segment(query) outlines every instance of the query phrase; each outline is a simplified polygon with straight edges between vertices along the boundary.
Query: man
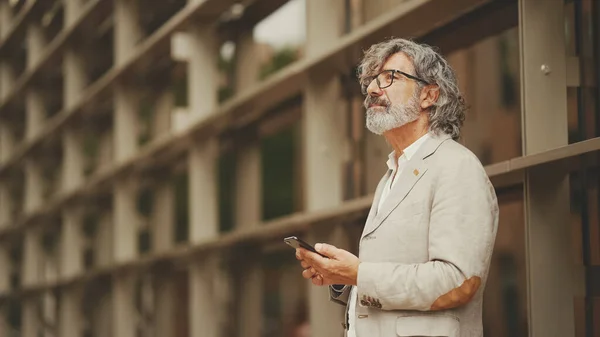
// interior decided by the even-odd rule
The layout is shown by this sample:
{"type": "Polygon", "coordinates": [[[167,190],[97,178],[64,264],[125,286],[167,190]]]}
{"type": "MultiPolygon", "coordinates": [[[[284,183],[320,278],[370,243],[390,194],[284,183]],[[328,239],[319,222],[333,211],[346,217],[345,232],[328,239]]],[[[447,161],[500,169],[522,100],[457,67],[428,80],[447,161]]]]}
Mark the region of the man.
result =
{"type": "Polygon", "coordinates": [[[482,299],[498,225],[498,207],[495,191],[477,157],[457,142],[465,113],[465,104],[460,94],[454,73],[445,59],[428,46],[401,39],[392,39],[375,45],[365,52],[358,74],[365,95],[366,125],[369,130],[384,137],[393,149],[387,164],[389,169],[380,182],[359,243],[359,256],[327,244],[318,244],[314,247],[329,259],[299,248],[295,253],[304,269],[302,275],[316,285],[330,285],[331,300],[347,306],[347,337],[405,336],[482,336],[482,299]]]}

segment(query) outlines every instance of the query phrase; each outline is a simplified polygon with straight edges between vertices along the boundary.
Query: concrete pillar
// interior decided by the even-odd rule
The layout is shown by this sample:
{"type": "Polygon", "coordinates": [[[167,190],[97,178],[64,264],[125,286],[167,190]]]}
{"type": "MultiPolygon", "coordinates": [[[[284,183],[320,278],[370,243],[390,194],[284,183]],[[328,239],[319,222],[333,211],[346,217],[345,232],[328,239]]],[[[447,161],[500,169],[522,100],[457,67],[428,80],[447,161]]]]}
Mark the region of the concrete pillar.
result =
{"type": "Polygon", "coordinates": [[[41,328],[38,313],[39,302],[37,298],[33,298],[29,297],[22,301],[22,320],[21,329],[22,327],[21,336],[24,337],[38,337],[38,332],[41,328]]]}
{"type": "Polygon", "coordinates": [[[26,107],[26,132],[25,136],[27,140],[33,139],[40,131],[44,125],[44,120],[46,119],[47,113],[46,105],[45,105],[42,94],[40,90],[34,86],[35,87],[31,87],[27,90],[26,107]]]}
{"type": "Polygon", "coordinates": [[[137,182],[133,180],[133,177],[123,177],[120,181],[116,182],[114,189],[113,216],[113,246],[114,252],[113,254],[114,262],[119,263],[129,261],[135,258],[137,254],[138,217],[136,208],[137,182]]]}
{"type": "Polygon", "coordinates": [[[260,147],[256,141],[239,148],[237,154],[236,165],[236,169],[235,218],[236,228],[246,230],[258,226],[262,219],[262,199],[261,158],[260,147]]]}
{"type": "MultiPolygon", "coordinates": [[[[114,96],[115,105],[114,114],[114,151],[115,161],[119,162],[131,156],[135,153],[137,146],[137,114],[139,96],[135,89],[128,82],[122,81],[115,85],[114,96]]],[[[141,30],[139,26],[139,16],[138,1],[130,0],[114,0],[114,19],[115,23],[114,34],[115,67],[123,65],[130,57],[135,49],[137,43],[141,37],[141,30]]]]}
{"type": "Polygon", "coordinates": [[[175,285],[173,279],[168,276],[170,275],[158,275],[156,280],[157,284],[156,288],[155,315],[156,319],[155,324],[155,336],[166,337],[175,337],[175,323],[174,318],[175,306],[177,305],[175,297],[175,285]]]}
{"type": "Polygon", "coordinates": [[[43,200],[42,192],[43,184],[43,178],[41,174],[41,170],[37,163],[32,160],[28,160],[25,165],[25,212],[28,213],[38,210],[42,204],[43,200]]]}
{"type": "Polygon", "coordinates": [[[12,206],[13,202],[9,190],[8,182],[0,180],[0,228],[10,225],[9,223],[11,220],[12,206]]]}
{"type": "Polygon", "coordinates": [[[142,36],[142,32],[139,23],[139,14],[138,1],[132,0],[114,0],[114,20],[115,62],[115,66],[119,66],[125,63],[133,53],[136,45],[142,36]]]}
{"type": "Polygon", "coordinates": [[[64,131],[62,136],[63,140],[63,150],[64,152],[62,168],[62,181],[63,185],[62,188],[65,192],[74,190],[82,184],[84,179],[84,170],[83,172],[84,162],[82,144],[83,135],[73,127],[64,131]]]}
{"type": "Polygon", "coordinates": [[[12,25],[12,15],[10,7],[8,1],[4,1],[0,2],[0,38],[3,42],[7,36],[9,32],[12,25]]]}
{"type": "Polygon", "coordinates": [[[81,307],[82,297],[81,288],[72,286],[64,289],[61,294],[59,310],[60,310],[59,314],[58,335],[62,337],[80,337],[83,329],[82,324],[83,320],[81,307]]]}
{"type": "Polygon", "coordinates": [[[153,243],[152,244],[153,250],[157,252],[166,251],[172,247],[174,240],[174,196],[172,184],[168,181],[158,185],[154,192],[154,196],[155,200],[151,220],[151,230],[153,243]]]}
{"type": "Polygon", "coordinates": [[[265,289],[264,288],[264,274],[260,252],[256,251],[251,253],[246,251],[243,253],[247,257],[239,259],[239,264],[238,268],[240,277],[238,279],[238,286],[241,287],[239,294],[240,298],[238,299],[239,305],[239,336],[250,337],[258,337],[264,335],[263,318],[263,301],[265,289]]]}
{"type": "Polygon", "coordinates": [[[4,120],[0,125],[0,163],[6,162],[11,156],[14,148],[14,135],[9,125],[4,120]]]}
{"type": "MultiPolygon", "coordinates": [[[[558,167],[529,168],[525,174],[524,195],[526,221],[525,238],[527,265],[528,326],[530,336],[575,336],[574,307],[574,297],[577,289],[583,289],[583,278],[574,277],[576,268],[573,262],[572,231],[570,224],[570,193],[568,172],[558,167]]],[[[519,0],[519,14],[520,45],[522,76],[521,90],[523,121],[522,131],[523,155],[530,155],[568,145],[566,61],[564,25],[564,2],[560,0],[519,0]],[[544,64],[551,70],[548,74],[540,70],[544,64]]]]}
{"type": "Polygon", "coordinates": [[[8,253],[8,249],[5,244],[0,247],[0,294],[4,294],[10,291],[10,276],[12,267],[10,259],[8,253]]]}
{"type": "Polygon", "coordinates": [[[0,59],[0,101],[4,101],[14,88],[15,76],[14,70],[11,64],[5,59],[0,59]]]}
{"type": "Polygon", "coordinates": [[[100,296],[98,300],[97,306],[94,307],[92,314],[92,329],[95,337],[113,337],[113,326],[112,322],[113,312],[113,308],[114,294],[112,295],[100,296]]]}
{"type": "Polygon", "coordinates": [[[44,35],[43,27],[36,22],[34,22],[29,24],[27,31],[27,69],[31,70],[36,64],[38,64],[41,57],[46,44],[46,39],[44,35]]]}
{"type": "Polygon", "coordinates": [[[61,278],[65,279],[73,277],[80,273],[82,270],[83,265],[82,238],[82,218],[80,209],[76,208],[68,208],[63,211],[62,218],[63,219],[60,252],[60,270],[61,278]]]}
{"type": "Polygon", "coordinates": [[[81,95],[87,85],[88,79],[86,71],[84,55],[74,46],[70,46],[65,50],[63,63],[64,83],[63,101],[65,109],[69,109],[81,99],[81,95]]]}
{"type": "Polygon", "coordinates": [[[218,235],[219,228],[218,219],[216,166],[218,151],[216,139],[212,139],[200,144],[195,144],[190,150],[188,157],[189,179],[189,204],[190,202],[189,242],[196,243],[213,239],[218,235]]]}
{"type": "Polygon", "coordinates": [[[136,327],[138,319],[135,314],[135,304],[133,301],[133,296],[135,289],[135,275],[130,272],[125,272],[114,277],[112,303],[113,301],[112,320],[113,326],[112,337],[131,337],[136,336],[136,327]]]}
{"type": "Polygon", "coordinates": [[[193,119],[204,117],[215,109],[217,105],[217,89],[218,75],[216,66],[218,59],[218,51],[215,39],[216,34],[213,27],[199,24],[190,25],[189,32],[190,54],[188,70],[188,93],[190,112],[193,119]]]}
{"type": "Polygon", "coordinates": [[[157,138],[170,132],[171,128],[171,115],[174,108],[174,96],[171,90],[164,89],[159,93],[155,103],[155,110],[153,123],[153,138],[157,138]]]}
{"type": "Polygon", "coordinates": [[[106,214],[101,214],[97,233],[95,237],[94,245],[95,251],[95,264],[100,267],[110,265],[114,259],[113,256],[113,246],[116,244],[113,241],[113,236],[114,228],[113,224],[114,210],[110,213],[106,214]]]}
{"type": "Polygon", "coordinates": [[[255,55],[256,49],[256,45],[253,36],[253,32],[250,30],[246,30],[239,33],[236,46],[236,53],[237,55],[236,60],[237,64],[236,65],[235,84],[236,92],[239,93],[249,89],[258,82],[258,80],[260,65],[257,58],[251,56],[255,55]]]}
{"type": "Polygon", "coordinates": [[[80,15],[81,11],[83,7],[83,3],[82,0],[63,0],[64,8],[65,28],[70,27],[77,19],[80,15]]]}
{"type": "Polygon", "coordinates": [[[219,304],[216,300],[215,283],[215,276],[218,272],[218,266],[217,259],[213,257],[209,257],[199,261],[194,262],[190,267],[189,275],[190,279],[189,283],[190,289],[190,302],[189,313],[190,321],[189,337],[216,337],[220,335],[219,326],[219,317],[218,312],[219,304]]]}
{"type": "Polygon", "coordinates": [[[41,259],[40,234],[38,229],[30,229],[25,233],[24,246],[24,255],[22,269],[22,282],[23,286],[30,286],[35,285],[39,281],[41,265],[40,263],[41,259]]]}
{"type": "MultiPolygon", "coordinates": [[[[309,307],[309,318],[311,329],[311,333],[315,336],[340,336],[343,331],[341,324],[344,320],[345,311],[343,307],[330,301],[329,296],[328,287],[321,287],[315,286],[309,283],[308,295],[309,307]]],[[[309,242],[314,243],[328,243],[340,248],[349,250],[350,246],[349,240],[342,226],[337,226],[326,228],[313,227],[309,233],[308,238],[309,242]]]]}
{"type": "MultiPolygon", "coordinates": [[[[262,219],[262,207],[261,154],[258,139],[249,139],[240,143],[237,150],[236,167],[235,219],[235,224],[238,229],[247,229],[253,226],[257,226],[262,219]]],[[[256,58],[249,56],[254,54],[255,46],[251,31],[244,31],[239,36],[236,50],[237,56],[236,73],[235,80],[236,92],[240,93],[250,89],[257,84],[259,65],[256,58]]]]}
{"type": "Polygon", "coordinates": [[[114,93],[115,97],[114,124],[114,131],[113,153],[115,162],[121,162],[133,156],[137,149],[138,136],[137,123],[137,111],[139,103],[139,98],[137,90],[127,83],[121,82],[116,85],[114,93]]]}
{"type": "MultiPolygon", "coordinates": [[[[305,174],[304,203],[306,209],[312,211],[332,207],[340,204],[343,199],[343,167],[346,148],[345,113],[338,108],[342,104],[341,87],[337,74],[334,69],[315,69],[308,74],[308,82],[304,93],[305,97],[303,120],[304,170],[305,174]]],[[[317,0],[307,0],[306,4],[307,12],[307,22],[311,22],[316,24],[307,25],[307,41],[306,46],[307,56],[318,55],[338,39],[342,31],[342,25],[343,1],[339,0],[329,1],[325,3],[317,0]]]]}

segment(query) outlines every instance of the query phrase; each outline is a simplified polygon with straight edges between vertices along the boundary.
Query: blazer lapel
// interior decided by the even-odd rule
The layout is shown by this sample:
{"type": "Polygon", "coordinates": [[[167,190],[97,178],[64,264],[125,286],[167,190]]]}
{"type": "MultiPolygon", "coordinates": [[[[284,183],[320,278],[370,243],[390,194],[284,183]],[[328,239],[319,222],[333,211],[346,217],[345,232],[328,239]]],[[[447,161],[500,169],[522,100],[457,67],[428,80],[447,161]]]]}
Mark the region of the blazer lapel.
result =
{"type": "Polygon", "coordinates": [[[406,197],[415,185],[427,171],[428,167],[425,159],[434,153],[441,144],[450,138],[448,135],[439,136],[432,135],[421,147],[409,161],[399,176],[394,178],[400,180],[395,184],[387,198],[382,205],[380,213],[376,210],[384,187],[390,175],[391,171],[389,171],[379,185],[377,190],[375,199],[368,217],[361,239],[376,230],[390,214],[406,197]]]}
{"type": "Polygon", "coordinates": [[[387,172],[380,181],[377,186],[375,193],[373,202],[369,213],[366,222],[365,227],[369,227],[369,225],[373,220],[376,216],[378,207],[377,206],[381,197],[382,193],[384,187],[385,188],[386,183],[391,174],[392,170],[388,170],[387,172]]]}

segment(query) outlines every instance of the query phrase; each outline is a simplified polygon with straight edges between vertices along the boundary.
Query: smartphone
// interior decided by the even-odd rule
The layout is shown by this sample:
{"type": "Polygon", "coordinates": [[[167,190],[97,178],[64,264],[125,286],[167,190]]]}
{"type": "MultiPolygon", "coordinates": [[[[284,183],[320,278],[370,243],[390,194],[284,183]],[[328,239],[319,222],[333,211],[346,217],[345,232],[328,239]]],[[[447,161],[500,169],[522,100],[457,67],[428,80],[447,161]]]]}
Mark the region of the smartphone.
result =
{"type": "Polygon", "coordinates": [[[303,248],[310,251],[320,255],[321,256],[327,258],[325,255],[318,253],[314,247],[295,236],[291,236],[284,239],[284,242],[290,246],[294,248],[303,248]]]}

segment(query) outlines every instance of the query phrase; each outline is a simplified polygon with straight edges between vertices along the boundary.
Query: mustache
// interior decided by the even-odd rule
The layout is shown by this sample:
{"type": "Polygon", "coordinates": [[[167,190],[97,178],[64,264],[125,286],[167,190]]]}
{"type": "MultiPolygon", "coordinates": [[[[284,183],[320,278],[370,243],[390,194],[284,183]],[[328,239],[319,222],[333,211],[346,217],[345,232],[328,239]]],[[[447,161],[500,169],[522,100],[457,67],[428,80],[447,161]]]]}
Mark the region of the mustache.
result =
{"type": "Polygon", "coordinates": [[[386,99],[382,97],[379,97],[367,96],[364,102],[364,106],[367,110],[371,105],[379,105],[384,107],[388,107],[390,106],[390,102],[386,99]]]}

